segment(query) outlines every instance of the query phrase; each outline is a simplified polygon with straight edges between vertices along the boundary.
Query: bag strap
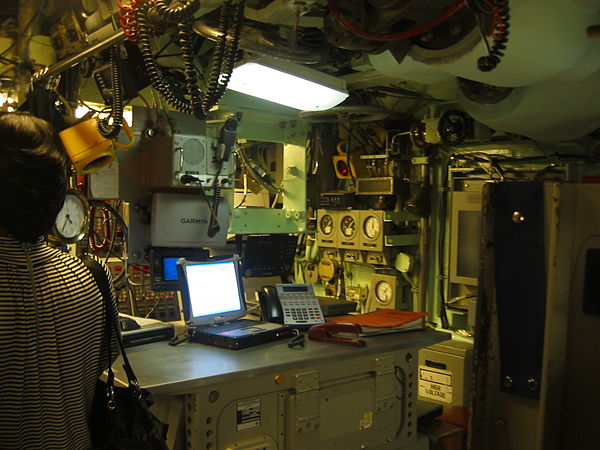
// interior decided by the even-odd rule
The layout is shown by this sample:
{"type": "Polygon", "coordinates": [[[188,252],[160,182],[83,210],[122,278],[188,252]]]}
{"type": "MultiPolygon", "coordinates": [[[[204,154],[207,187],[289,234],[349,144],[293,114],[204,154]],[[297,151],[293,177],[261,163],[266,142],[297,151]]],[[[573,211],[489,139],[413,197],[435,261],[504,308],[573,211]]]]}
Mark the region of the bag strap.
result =
{"type": "Polygon", "coordinates": [[[109,361],[107,384],[108,389],[112,391],[114,388],[114,373],[112,369],[112,352],[111,337],[115,336],[117,340],[121,353],[124,362],[123,367],[127,376],[129,386],[139,390],[139,385],[135,374],[130,364],[125,351],[121,335],[118,329],[113,313],[113,305],[111,292],[109,282],[103,267],[100,263],[89,255],[85,254],[79,257],[91,273],[102,295],[105,314],[105,337],[109,361]]]}

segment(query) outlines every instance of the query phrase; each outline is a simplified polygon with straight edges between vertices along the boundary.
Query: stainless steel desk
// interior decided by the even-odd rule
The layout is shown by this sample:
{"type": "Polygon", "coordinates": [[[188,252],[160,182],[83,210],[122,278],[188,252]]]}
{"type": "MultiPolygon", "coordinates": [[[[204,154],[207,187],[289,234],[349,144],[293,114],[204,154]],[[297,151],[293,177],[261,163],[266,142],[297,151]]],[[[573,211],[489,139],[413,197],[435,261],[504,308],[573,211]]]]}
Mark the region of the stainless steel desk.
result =
{"type": "MultiPolygon", "coordinates": [[[[416,444],[416,397],[418,349],[450,338],[450,334],[426,330],[366,338],[367,346],[362,348],[324,342],[306,341],[305,347],[288,348],[285,340],[236,351],[223,349],[192,343],[184,343],[171,348],[165,341],[128,348],[127,352],[140,383],[155,395],[157,415],[170,423],[170,443],[172,448],[207,449],[303,449],[318,450],[366,448],[397,449],[416,444]]],[[[119,370],[117,379],[125,375],[119,370]]],[[[114,366],[120,368],[118,361],[114,366]]]]}

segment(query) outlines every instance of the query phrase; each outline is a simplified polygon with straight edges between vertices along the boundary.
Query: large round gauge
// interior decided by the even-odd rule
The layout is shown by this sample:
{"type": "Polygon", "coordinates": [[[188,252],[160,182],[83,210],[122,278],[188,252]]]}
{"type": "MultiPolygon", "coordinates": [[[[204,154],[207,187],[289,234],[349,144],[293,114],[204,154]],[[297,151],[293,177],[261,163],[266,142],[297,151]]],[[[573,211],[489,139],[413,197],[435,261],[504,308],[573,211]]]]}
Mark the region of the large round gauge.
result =
{"type": "Polygon", "coordinates": [[[345,215],[347,216],[344,216],[340,223],[340,229],[342,233],[345,237],[352,237],[356,232],[356,221],[354,217],[350,215],[345,215]]]}
{"type": "Polygon", "coordinates": [[[56,219],[53,233],[62,241],[66,243],[73,243],[82,239],[85,235],[88,227],[89,219],[89,206],[86,198],[78,190],[67,190],[63,206],[56,219]]]}
{"type": "Polygon", "coordinates": [[[378,302],[385,305],[390,303],[393,299],[393,289],[389,282],[384,280],[382,280],[376,283],[375,290],[375,296],[378,302]]]}
{"type": "Polygon", "coordinates": [[[328,214],[324,214],[321,218],[320,223],[320,230],[323,234],[328,236],[332,234],[334,230],[334,225],[332,216],[328,214]]]}
{"type": "Polygon", "coordinates": [[[379,236],[381,229],[380,221],[378,217],[372,215],[367,217],[363,223],[363,231],[366,237],[370,239],[374,239],[379,236]]]}

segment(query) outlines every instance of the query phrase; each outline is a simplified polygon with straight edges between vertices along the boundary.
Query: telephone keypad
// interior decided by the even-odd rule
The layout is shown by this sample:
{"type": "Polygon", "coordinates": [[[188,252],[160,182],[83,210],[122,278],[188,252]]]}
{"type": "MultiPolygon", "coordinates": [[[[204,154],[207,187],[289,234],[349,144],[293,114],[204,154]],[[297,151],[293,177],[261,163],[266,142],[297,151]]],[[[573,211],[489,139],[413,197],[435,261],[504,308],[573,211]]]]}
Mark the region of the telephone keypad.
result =
{"type": "Polygon", "coordinates": [[[283,295],[280,293],[280,299],[282,306],[284,317],[284,323],[311,324],[323,323],[324,321],[320,306],[315,296],[305,293],[287,293],[283,295]]]}

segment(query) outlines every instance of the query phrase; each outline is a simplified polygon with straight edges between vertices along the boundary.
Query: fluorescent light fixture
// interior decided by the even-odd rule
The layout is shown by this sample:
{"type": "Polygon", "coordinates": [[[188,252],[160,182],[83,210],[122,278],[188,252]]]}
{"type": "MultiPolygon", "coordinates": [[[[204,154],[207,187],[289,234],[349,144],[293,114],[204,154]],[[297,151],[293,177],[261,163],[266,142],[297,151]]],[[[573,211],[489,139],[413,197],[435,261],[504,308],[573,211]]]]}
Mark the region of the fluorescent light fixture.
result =
{"type": "Polygon", "coordinates": [[[332,76],[298,64],[275,60],[261,58],[260,60],[252,60],[241,63],[234,69],[227,88],[236,91],[252,96],[301,110],[310,111],[327,110],[339,104],[349,96],[346,90],[345,81],[332,76]]]}

